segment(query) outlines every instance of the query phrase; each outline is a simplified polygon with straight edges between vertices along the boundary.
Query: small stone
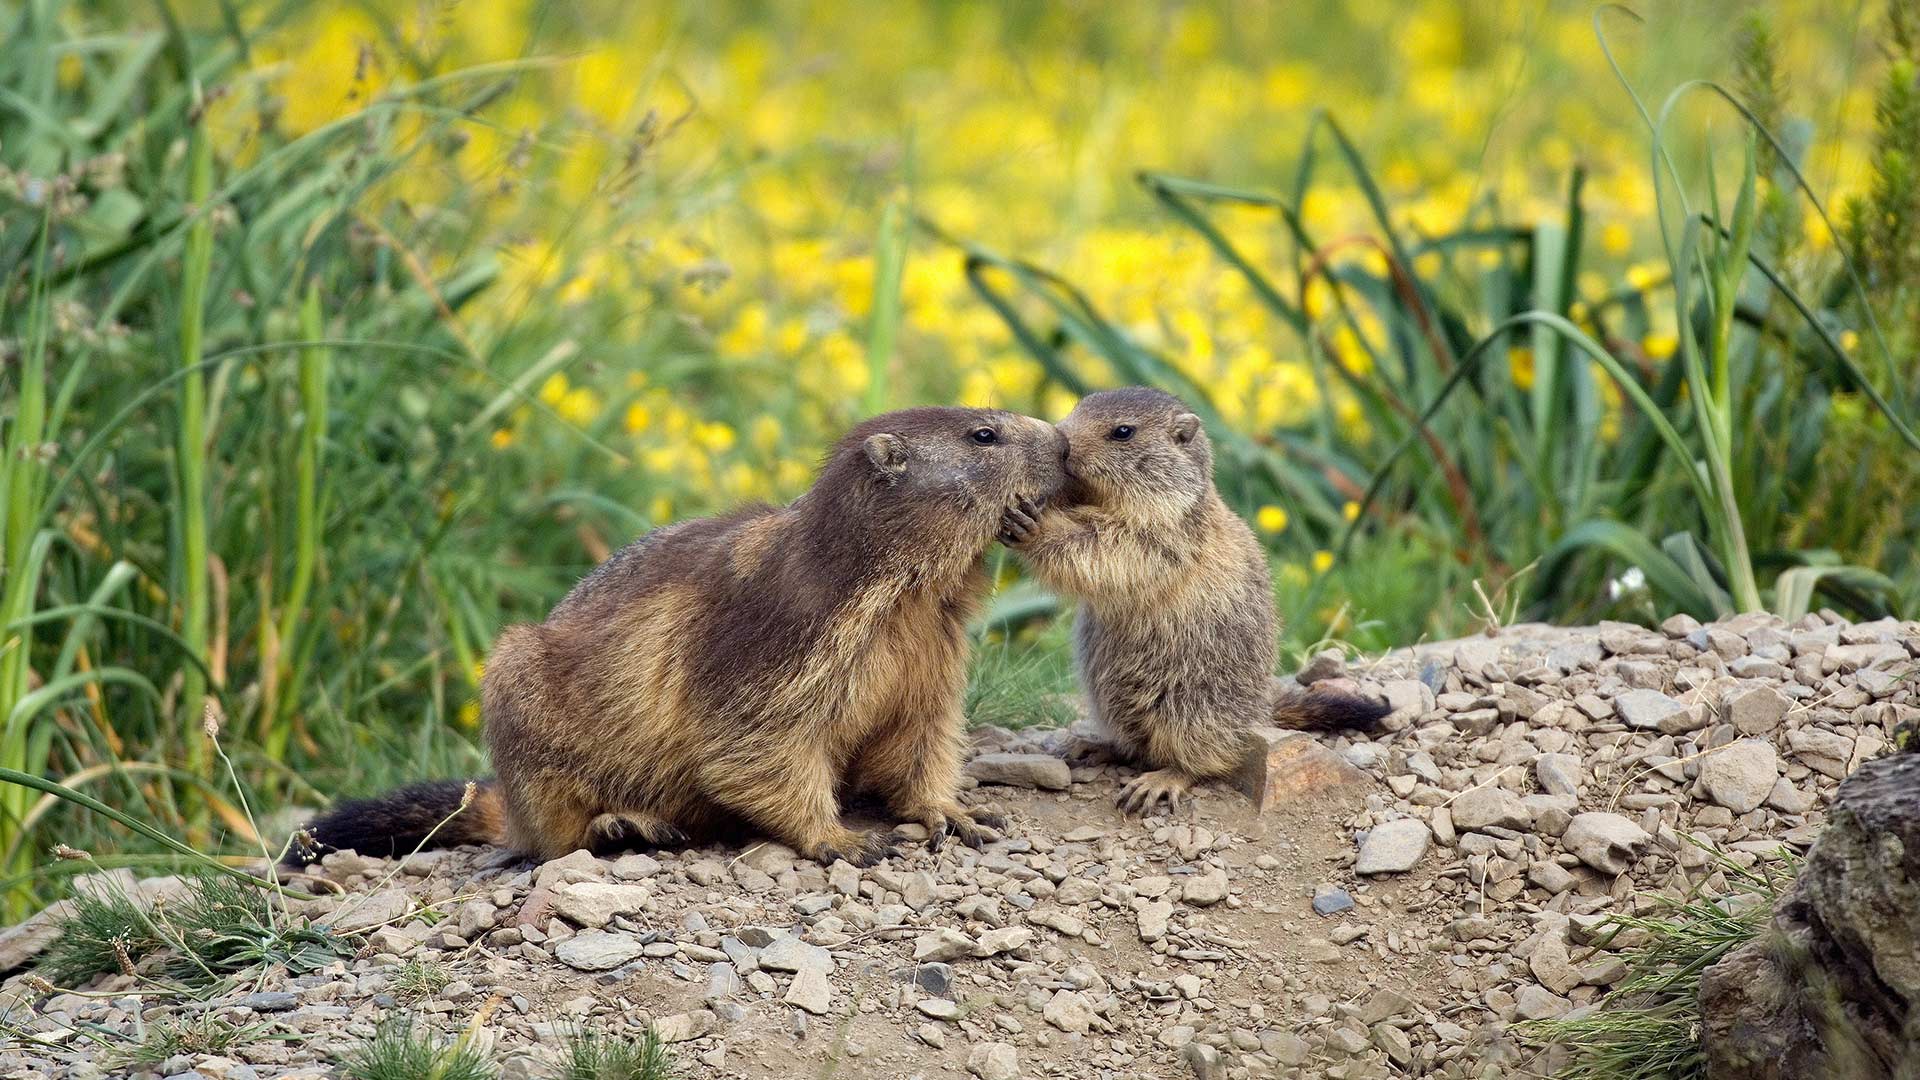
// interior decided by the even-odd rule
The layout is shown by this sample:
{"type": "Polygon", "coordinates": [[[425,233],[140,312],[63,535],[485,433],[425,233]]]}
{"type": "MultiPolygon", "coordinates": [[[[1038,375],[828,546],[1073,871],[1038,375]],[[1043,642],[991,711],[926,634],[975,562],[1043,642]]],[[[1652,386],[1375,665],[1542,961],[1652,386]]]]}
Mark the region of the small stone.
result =
{"type": "Polygon", "coordinates": [[[590,929],[584,930],[563,942],[556,949],[556,957],[567,966],[584,971],[603,971],[619,967],[641,957],[645,948],[630,934],[590,929]]]}
{"type": "Polygon", "coordinates": [[[1541,1020],[1555,1018],[1565,1015],[1572,1007],[1568,1000],[1536,984],[1528,983],[1522,985],[1515,994],[1516,1010],[1520,1017],[1527,1020],[1541,1020]]]}
{"type": "Polygon", "coordinates": [[[1210,906],[1225,900],[1228,894],[1228,878],[1224,869],[1215,868],[1207,873],[1189,879],[1183,888],[1182,899],[1187,903],[1197,906],[1210,906]]]}
{"type": "Polygon", "coordinates": [[[412,909],[412,900],[403,890],[391,889],[370,894],[362,898],[345,900],[330,925],[335,932],[343,934],[361,933],[400,920],[412,909]]]}
{"type": "Polygon", "coordinates": [[[616,880],[627,881],[643,880],[658,874],[662,865],[654,858],[644,853],[628,853],[615,860],[611,866],[611,874],[616,880]]]}
{"type": "Polygon", "coordinates": [[[552,891],[552,911],[578,925],[591,928],[605,927],[615,916],[635,914],[644,911],[652,899],[652,889],[648,885],[595,882],[578,882],[560,885],[552,891]]]}
{"type": "Polygon", "coordinates": [[[1575,755],[1558,753],[1546,753],[1535,759],[1535,773],[1543,791],[1550,795],[1577,796],[1584,770],[1581,759],[1575,755]]]}
{"type": "Polygon", "coordinates": [[[1431,834],[1426,824],[1415,818],[1400,818],[1378,824],[1371,829],[1360,846],[1354,872],[1360,875],[1371,875],[1406,872],[1412,869],[1428,849],[1431,834]]]}
{"type": "Polygon", "coordinates": [[[1543,860],[1532,863],[1529,867],[1527,877],[1530,883],[1550,893],[1556,894],[1568,890],[1576,884],[1576,880],[1571,872],[1557,863],[1543,860]]]}
{"type": "Polygon", "coordinates": [[[701,1038],[713,1031],[717,1023],[716,1013],[702,1009],[660,1018],[653,1022],[653,1030],[662,1043],[679,1043],[701,1038]]]}
{"type": "Polygon", "coordinates": [[[1772,687],[1760,686],[1730,693],[1722,701],[1723,719],[1743,735],[1767,735],[1778,729],[1791,709],[1792,702],[1772,687]]]}
{"type": "Polygon", "coordinates": [[[300,1002],[296,993],[283,992],[258,992],[246,994],[239,1000],[239,1004],[260,1013],[284,1012],[296,1008],[300,1002]]]}
{"type": "Polygon", "coordinates": [[[1262,1051],[1284,1066],[1298,1066],[1306,1060],[1310,1052],[1310,1047],[1303,1038],[1293,1032],[1271,1030],[1260,1033],[1260,1043],[1262,1051]]]}
{"type": "Polygon", "coordinates": [[[1033,933],[1031,929],[1021,926],[988,929],[979,936],[977,952],[979,956],[992,956],[1011,952],[1025,947],[1033,940],[1033,933]]]}
{"type": "Polygon", "coordinates": [[[1063,1031],[1071,1033],[1084,1034],[1091,1028],[1096,1018],[1094,1010],[1084,995],[1075,990],[1059,990],[1049,999],[1043,1010],[1043,1016],[1046,1021],[1063,1031]]]}
{"type": "Polygon", "coordinates": [[[1779,776],[1778,759],[1772,743],[1762,739],[1746,738],[1709,752],[1700,763],[1700,781],[1709,798],[1736,814],[1744,814],[1757,808],[1768,799],[1779,776]]]}
{"type": "Polygon", "coordinates": [[[1068,790],[1071,780],[1071,772],[1065,761],[1047,754],[1020,753],[989,753],[973,758],[966,767],[966,773],[980,783],[1059,791],[1068,790]]]}
{"type": "Polygon", "coordinates": [[[1204,1043],[1194,1042],[1187,1045],[1182,1052],[1182,1059],[1191,1069],[1197,1080],[1226,1080],[1229,1074],[1225,1063],[1219,1050],[1204,1043]]]}
{"type": "Polygon", "coordinates": [[[1450,808],[1454,826],[1461,831],[1476,831],[1490,826],[1512,829],[1525,829],[1531,825],[1533,817],[1517,794],[1496,785],[1486,785],[1464,791],[1453,800],[1450,808]]]}
{"type": "Polygon", "coordinates": [[[921,998],[915,1004],[916,1010],[929,1017],[940,1020],[953,1020],[959,1016],[959,1006],[953,1001],[938,997],[921,998]]]}
{"type": "Polygon", "coordinates": [[[913,957],[914,961],[947,961],[978,956],[978,946],[974,940],[958,930],[943,927],[921,935],[915,939],[913,957]]]}
{"type": "Polygon", "coordinates": [[[1564,939],[1555,933],[1549,933],[1538,942],[1528,958],[1529,969],[1542,985],[1557,994],[1563,995],[1581,984],[1580,972],[1573,966],[1564,939]]]}
{"type": "Polygon", "coordinates": [[[1019,1080],[1019,1061],[1016,1049],[1011,1044],[996,1042],[975,1044],[970,1050],[967,1059],[967,1069],[980,1080],[1019,1080]]]}
{"type": "Polygon", "coordinates": [[[831,1006],[833,989],[825,974],[817,968],[806,968],[796,974],[783,998],[785,1002],[816,1015],[825,1015],[831,1006]]]}
{"type": "Polygon", "coordinates": [[[1138,932],[1142,942],[1155,942],[1163,939],[1168,932],[1169,920],[1174,909],[1172,903],[1161,901],[1153,901],[1142,904],[1136,912],[1138,932]]]}
{"type": "Polygon", "coordinates": [[[1324,917],[1350,910],[1354,907],[1354,900],[1347,891],[1331,884],[1324,884],[1316,888],[1312,903],[1315,913],[1324,917]]]}
{"type": "Polygon", "coordinates": [[[799,972],[805,970],[817,970],[824,974],[833,971],[833,959],[827,949],[788,936],[775,939],[762,950],[758,958],[760,967],[767,970],[782,972],[799,972]]]}
{"type": "Polygon", "coordinates": [[[1574,816],[1561,840],[1563,847],[1589,866],[1606,874],[1617,875],[1630,867],[1640,851],[1652,838],[1645,830],[1621,815],[1608,812],[1588,812],[1574,816]]]}
{"type": "Polygon", "coordinates": [[[1615,712],[1631,727],[1643,729],[1660,729],[1662,722],[1688,711],[1688,706],[1656,690],[1642,689],[1632,689],[1616,696],[1613,702],[1615,712]]]}

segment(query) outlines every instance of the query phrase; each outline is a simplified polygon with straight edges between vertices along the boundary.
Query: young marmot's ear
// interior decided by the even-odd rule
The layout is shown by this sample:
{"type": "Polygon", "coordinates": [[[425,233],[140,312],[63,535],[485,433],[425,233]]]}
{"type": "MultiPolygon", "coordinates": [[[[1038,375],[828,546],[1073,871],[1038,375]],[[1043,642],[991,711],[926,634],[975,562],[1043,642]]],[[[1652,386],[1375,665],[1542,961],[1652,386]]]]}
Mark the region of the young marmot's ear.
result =
{"type": "Polygon", "coordinates": [[[906,473],[908,459],[908,450],[906,442],[898,436],[890,433],[876,433],[864,440],[864,449],[875,470],[885,479],[893,481],[906,473]]]}
{"type": "Polygon", "coordinates": [[[1172,429],[1174,441],[1179,444],[1185,444],[1191,442],[1201,428],[1201,421],[1195,414],[1183,412],[1174,417],[1172,424],[1172,429]]]}

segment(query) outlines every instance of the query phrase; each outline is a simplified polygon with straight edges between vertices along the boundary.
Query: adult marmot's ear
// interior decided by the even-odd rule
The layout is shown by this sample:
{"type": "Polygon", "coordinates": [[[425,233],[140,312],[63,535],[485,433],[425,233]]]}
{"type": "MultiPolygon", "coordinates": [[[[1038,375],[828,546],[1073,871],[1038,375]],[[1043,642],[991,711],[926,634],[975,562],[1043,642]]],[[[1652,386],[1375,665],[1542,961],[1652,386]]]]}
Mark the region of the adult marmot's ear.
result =
{"type": "Polygon", "coordinates": [[[908,450],[906,442],[898,436],[890,433],[877,433],[864,440],[864,448],[871,463],[881,476],[890,481],[896,480],[907,472],[908,450]]]}
{"type": "Polygon", "coordinates": [[[1173,437],[1176,443],[1183,444],[1191,442],[1201,429],[1201,421],[1195,414],[1183,412],[1174,417],[1172,424],[1173,437]]]}

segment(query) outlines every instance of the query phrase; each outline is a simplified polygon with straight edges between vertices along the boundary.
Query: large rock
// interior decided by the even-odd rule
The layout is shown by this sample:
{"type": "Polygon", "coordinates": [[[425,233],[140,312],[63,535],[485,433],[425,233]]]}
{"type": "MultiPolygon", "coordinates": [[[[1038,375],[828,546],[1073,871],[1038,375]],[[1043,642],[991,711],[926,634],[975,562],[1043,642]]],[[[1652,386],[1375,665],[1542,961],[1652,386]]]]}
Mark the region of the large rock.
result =
{"type": "Polygon", "coordinates": [[[1805,1080],[1833,1077],[1912,1077],[1920,1057],[1920,755],[1897,755],[1865,764],[1841,786],[1831,806],[1827,826],[1810,851],[1796,884],[1774,913],[1773,932],[1756,938],[1707,970],[1701,980],[1702,1041],[1709,1080],[1805,1080]]]}
{"type": "Polygon", "coordinates": [[[1311,736],[1299,731],[1263,726],[1250,729],[1246,737],[1241,764],[1234,783],[1261,811],[1307,799],[1327,799],[1340,802],[1359,802],[1374,789],[1374,779],[1311,736]]]}

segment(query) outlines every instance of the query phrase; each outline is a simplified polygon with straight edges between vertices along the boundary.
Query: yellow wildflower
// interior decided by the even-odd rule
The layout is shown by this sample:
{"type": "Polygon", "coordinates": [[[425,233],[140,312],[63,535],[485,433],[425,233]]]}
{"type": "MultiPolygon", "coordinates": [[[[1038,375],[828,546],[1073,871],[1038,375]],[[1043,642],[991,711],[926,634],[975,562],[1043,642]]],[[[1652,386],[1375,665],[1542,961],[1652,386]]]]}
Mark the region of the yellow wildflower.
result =
{"type": "Polygon", "coordinates": [[[1325,574],[1333,565],[1335,560],[1332,552],[1323,549],[1315,551],[1312,556],[1312,566],[1315,573],[1325,574]]]}
{"type": "Polygon", "coordinates": [[[1270,534],[1278,534],[1287,528],[1290,520],[1286,509],[1276,505],[1263,505],[1257,510],[1256,521],[1261,530],[1270,534]]]}

